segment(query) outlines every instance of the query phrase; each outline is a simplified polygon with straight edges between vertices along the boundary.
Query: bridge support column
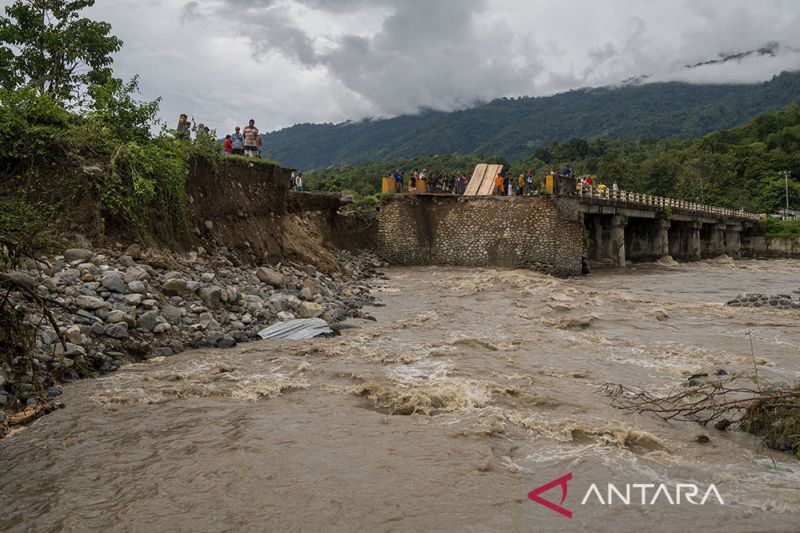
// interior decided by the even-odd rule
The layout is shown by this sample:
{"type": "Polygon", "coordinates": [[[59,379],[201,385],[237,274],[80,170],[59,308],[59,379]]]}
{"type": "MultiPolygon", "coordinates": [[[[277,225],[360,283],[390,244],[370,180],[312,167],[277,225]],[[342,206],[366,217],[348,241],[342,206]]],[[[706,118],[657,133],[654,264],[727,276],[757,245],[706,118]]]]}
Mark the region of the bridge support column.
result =
{"type": "Polygon", "coordinates": [[[611,219],[611,227],[609,244],[610,246],[610,256],[615,267],[626,267],[625,239],[625,227],[627,224],[627,217],[614,215],[611,219]]]}
{"type": "Polygon", "coordinates": [[[698,221],[693,221],[689,223],[689,230],[687,236],[688,241],[687,244],[687,260],[696,261],[701,259],[701,239],[700,232],[702,227],[702,223],[698,221]]]}
{"type": "Polygon", "coordinates": [[[727,225],[725,229],[724,240],[724,246],[725,254],[733,258],[741,258],[741,234],[742,226],[737,224],[738,225],[727,225]]]}
{"type": "Polygon", "coordinates": [[[658,255],[660,257],[664,257],[670,255],[669,244],[669,231],[671,224],[669,220],[663,219],[659,219],[657,222],[657,235],[654,244],[654,250],[658,255]]]}
{"type": "Polygon", "coordinates": [[[724,243],[726,224],[715,224],[713,227],[709,249],[712,257],[721,256],[724,252],[724,243]]]}

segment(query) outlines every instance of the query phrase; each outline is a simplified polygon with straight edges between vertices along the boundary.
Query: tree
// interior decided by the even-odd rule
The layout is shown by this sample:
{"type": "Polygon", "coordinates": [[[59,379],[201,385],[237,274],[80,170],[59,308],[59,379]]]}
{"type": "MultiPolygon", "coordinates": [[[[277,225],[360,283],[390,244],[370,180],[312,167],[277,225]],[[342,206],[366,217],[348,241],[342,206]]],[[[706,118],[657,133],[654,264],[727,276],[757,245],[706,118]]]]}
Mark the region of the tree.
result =
{"type": "Polygon", "coordinates": [[[69,101],[77,98],[82,87],[106,83],[111,77],[112,54],[121,48],[123,42],[111,34],[111,24],[80,17],[81,10],[94,5],[95,0],[17,0],[5,9],[5,16],[0,16],[0,83],[4,88],[13,90],[23,86],[30,86],[61,101],[69,101]]]}

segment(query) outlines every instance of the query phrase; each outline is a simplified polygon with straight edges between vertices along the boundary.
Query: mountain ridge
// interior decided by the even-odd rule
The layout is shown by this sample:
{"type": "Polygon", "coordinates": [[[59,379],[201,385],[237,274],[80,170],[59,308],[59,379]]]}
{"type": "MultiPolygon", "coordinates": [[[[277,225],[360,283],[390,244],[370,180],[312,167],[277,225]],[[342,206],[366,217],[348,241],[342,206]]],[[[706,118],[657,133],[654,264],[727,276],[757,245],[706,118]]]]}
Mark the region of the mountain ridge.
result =
{"type": "Polygon", "coordinates": [[[800,102],[800,72],[782,72],[768,81],[755,84],[693,84],[678,82],[653,83],[576,89],[550,96],[501,98],[463,110],[451,111],[427,111],[420,114],[333,124],[299,124],[263,135],[264,155],[284,165],[306,171],[340,164],[413,158],[422,155],[459,153],[464,154],[497,154],[512,160],[527,156],[549,143],[575,137],[586,138],[605,137],[613,139],[630,140],[676,137],[689,138],[738,125],[762,113],[781,109],[793,102],[800,102]]]}

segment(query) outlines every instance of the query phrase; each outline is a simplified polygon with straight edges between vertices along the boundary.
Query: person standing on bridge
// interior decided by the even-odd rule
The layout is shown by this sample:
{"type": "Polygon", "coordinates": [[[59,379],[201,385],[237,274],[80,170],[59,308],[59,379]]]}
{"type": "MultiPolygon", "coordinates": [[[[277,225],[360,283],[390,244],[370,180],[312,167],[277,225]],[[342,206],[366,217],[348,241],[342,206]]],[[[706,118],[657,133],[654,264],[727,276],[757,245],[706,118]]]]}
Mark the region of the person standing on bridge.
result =
{"type": "Polygon", "coordinates": [[[504,192],[504,182],[503,177],[502,175],[498,173],[495,179],[495,193],[496,195],[500,195],[502,196],[504,192]]]}
{"type": "Polygon", "coordinates": [[[413,194],[417,193],[416,192],[416,189],[417,181],[419,177],[419,172],[415,169],[410,178],[409,185],[409,192],[413,194]]]}
{"type": "Polygon", "coordinates": [[[518,178],[518,184],[517,182],[518,187],[517,194],[519,196],[523,196],[525,189],[526,183],[526,179],[524,174],[520,174],[518,178]]]}
{"type": "Polygon", "coordinates": [[[394,174],[396,192],[401,193],[403,192],[403,175],[401,171],[397,170],[394,174]]]}

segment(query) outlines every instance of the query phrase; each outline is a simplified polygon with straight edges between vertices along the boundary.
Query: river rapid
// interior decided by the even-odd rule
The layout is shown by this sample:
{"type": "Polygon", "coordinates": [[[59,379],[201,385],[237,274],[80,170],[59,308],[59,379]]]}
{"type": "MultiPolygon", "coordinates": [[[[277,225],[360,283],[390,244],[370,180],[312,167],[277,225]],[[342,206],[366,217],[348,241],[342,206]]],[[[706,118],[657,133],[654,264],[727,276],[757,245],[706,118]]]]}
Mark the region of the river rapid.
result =
{"type": "MultiPolygon", "coordinates": [[[[199,350],[131,365],[114,374],[65,386],[65,407],[0,441],[0,531],[481,531],[687,531],[800,531],[800,463],[788,454],[766,450],[750,435],[626,412],[613,407],[602,386],[613,382],[662,394],[683,386],[691,374],[716,371],[753,376],[749,330],[761,382],[800,381],[800,311],[725,307],[724,302],[741,292],[788,293],[800,287],[800,261],[731,261],[726,259],[688,264],[650,264],[563,280],[520,269],[390,268],[370,285],[381,306],[371,309],[378,322],[359,320],[339,337],[300,342],[254,342],[227,350],[199,350]],[[664,498],[642,505],[636,488],[630,504],[603,505],[594,497],[580,504],[592,483],[605,499],[608,482],[624,491],[625,484],[666,484],[674,500],[677,482],[716,487],[725,505],[713,497],[703,505],[671,504],[664,498]],[[573,515],[571,519],[528,499],[529,491],[571,472],[564,505],[573,515]],[[709,444],[695,442],[697,435],[708,435],[709,444]]],[[[557,486],[541,496],[559,505],[562,490],[557,486]]]]}

